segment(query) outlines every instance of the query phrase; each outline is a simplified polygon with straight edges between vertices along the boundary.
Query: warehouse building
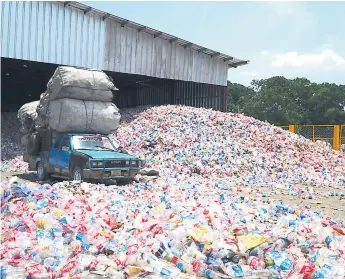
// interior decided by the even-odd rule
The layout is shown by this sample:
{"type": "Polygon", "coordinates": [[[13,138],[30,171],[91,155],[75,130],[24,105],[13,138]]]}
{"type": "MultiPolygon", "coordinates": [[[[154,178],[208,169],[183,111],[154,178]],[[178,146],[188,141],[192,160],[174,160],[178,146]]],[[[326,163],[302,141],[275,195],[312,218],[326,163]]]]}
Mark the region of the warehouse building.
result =
{"type": "Polygon", "coordinates": [[[22,104],[39,99],[40,94],[44,92],[49,79],[58,65],[66,65],[104,70],[112,78],[119,90],[114,93],[114,101],[119,108],[143,105],[178,104],[226,110],[226,90],[228,69],[246,65],[248,61],[241,60],[195,44],[152,28],[144,26],[76,2],[9,2],[3,1],[1,13],[1,76],[2,110],[17,110],[22,104]]]}

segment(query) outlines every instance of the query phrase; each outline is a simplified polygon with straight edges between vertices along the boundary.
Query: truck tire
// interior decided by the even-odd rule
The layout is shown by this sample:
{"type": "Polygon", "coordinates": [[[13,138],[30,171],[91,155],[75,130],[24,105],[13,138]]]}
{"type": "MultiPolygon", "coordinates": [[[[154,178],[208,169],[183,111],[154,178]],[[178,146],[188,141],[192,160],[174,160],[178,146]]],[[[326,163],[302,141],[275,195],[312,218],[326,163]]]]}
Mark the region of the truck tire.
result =
{"type": "Polygon", "coordinates": [[[46,181],[49,177],[49,175],[44,166],[42,162],[41,161],[37,163],[36,168],[37,179],[40,181],[46,181]]]}
{"type": "Polygon", "coordinates": [[[83,171],[81,167],[77,165],[75,166],[74,166],[72,171],[71,178],[72,180],[83,181],[84,177],[83,176],[83,171]]]}

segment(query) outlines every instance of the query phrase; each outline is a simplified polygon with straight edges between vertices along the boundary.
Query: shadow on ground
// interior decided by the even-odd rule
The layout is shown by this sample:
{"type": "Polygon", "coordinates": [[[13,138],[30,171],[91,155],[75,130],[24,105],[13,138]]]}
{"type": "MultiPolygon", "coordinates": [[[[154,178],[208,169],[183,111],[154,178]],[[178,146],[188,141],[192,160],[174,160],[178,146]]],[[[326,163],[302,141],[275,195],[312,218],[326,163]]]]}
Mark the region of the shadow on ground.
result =
{"type": "MultiPolygon", "coordinates": [[[[60,182],[65,181],[64,179],[54,178],[50,178],[49,180],[42,182],[37,181],[36,172],[22,173],[1,172],[1,179],[4,180],[10,179],[10,178],[15,176],[18,177],[19,181],[17,182],[25,184],[25,182],[33,182],[43,184],[49,183],[47,184],[52,184],[60,182]]],[[[112,180],[108,181],[105,181],[101,184],[105,184],[107,186],[112,185],[125,186],[129,185],[130,181],[127,179],[120,179],[116,181],[112,180]]],[[[97,184],[102,183],[100,182],[94,181],[90,181],[90,183],[97,184]]]]}

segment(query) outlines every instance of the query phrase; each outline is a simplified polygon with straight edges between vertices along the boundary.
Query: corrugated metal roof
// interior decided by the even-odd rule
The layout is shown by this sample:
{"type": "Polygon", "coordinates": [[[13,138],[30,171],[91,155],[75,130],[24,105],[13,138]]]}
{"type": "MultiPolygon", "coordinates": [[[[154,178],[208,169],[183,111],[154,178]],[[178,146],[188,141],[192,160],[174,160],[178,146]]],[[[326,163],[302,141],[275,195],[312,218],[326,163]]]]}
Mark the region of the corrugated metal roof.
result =
{"type": "Polygon", "coordinates": [[[71,3],[52,1],[2,1],[1,6],[1,30],[0,35],[1,57],[55,64],[99,69],[114,72],[147,76],[167,79],[188,81],[226,86],[229,67],[235,67],[248,63],[245,61],[230,57],[154,29],[143,27],[127,20],[112,16],[78,3],[71,3]]]}
{"type": "Polygon", "coordinates": [[[227,63],[230,68],[236,68],[236,67],[248,64],[250,62],[247,60],[242,60],[219,52],[193,43],[169,34],[131,21],[127,19],[119,17],[83,4],[79,2],[71,1],[58,1],[64,4],[64,6],[70,6],[82,10],[84,14],[88,13],[92,11],[102,17],[103,21],[109,19],[121,24],[125,26],[129,26],[136,29],[140,32],[144,32],[169,41],[180,45],[186,48],[190,48],[197,51],[211,56],[212,57],[216,57],[221,60],[227,63]]]}

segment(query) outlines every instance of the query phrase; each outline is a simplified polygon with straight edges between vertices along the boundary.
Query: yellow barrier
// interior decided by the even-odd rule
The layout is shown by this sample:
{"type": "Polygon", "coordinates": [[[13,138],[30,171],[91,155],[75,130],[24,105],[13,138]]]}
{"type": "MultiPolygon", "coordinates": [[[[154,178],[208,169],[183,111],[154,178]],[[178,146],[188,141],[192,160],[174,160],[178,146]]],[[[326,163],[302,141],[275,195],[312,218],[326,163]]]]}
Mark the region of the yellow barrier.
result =
{"type": "Polygon", "coordinates": [[[343,125],[341,125],[340,128],[340,147],[344,152],[345,150],[345,124],[343,125]]]}
{"type": "Polygon", "coordinates": [[[345,145],[345,124],[343,125],[297,125],[279,126],[283,129],[300,135],[315,142],[315,141],[319,140],[328,142],[333,148],[337,150],[341,150],[343,145],[345,145]]]}

